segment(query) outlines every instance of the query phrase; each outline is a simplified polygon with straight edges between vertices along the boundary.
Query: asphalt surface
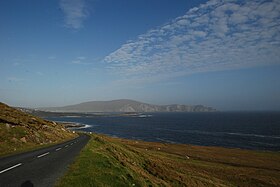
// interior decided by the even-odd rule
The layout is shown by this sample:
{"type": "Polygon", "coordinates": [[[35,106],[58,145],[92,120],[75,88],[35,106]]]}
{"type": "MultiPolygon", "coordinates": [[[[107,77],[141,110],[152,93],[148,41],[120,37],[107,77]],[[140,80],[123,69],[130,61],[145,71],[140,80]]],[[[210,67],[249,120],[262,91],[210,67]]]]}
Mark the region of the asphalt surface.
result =
{"type": "Polygon", "coordinates": [[[54,146],[33,151],[3,158],[0,159],[0,187],[27,187],[31,186],[38,187],[45,187],[54,186],[54,185],[58,178],[62,176],[66,172],[67,168],[74,160],[81,150],[87,143],[90,137],[86,135],[82,135],[77,138],[64,143],[60,144],[54,146]]]}

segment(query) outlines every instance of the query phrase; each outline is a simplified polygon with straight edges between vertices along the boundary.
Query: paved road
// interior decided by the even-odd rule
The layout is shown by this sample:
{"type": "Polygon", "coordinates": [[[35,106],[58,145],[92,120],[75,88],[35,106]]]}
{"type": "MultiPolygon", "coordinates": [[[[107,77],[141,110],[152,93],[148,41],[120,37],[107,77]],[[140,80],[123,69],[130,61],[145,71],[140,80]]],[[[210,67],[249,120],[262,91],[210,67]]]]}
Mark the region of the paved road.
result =
{"type": "Polygon", "coordinates": [[[73,140],[57,145],[47,148],[45,148],[30,152],[3,158],[0,159],[0,187],[9,187],[32,186],[31,183],[36,187],[46,187],[53,186],[57,179],[62,176],[67,169],[68,165],[73,162],[74,158],[78,155],[81,150],[86,144],[90,138],[86,135],[82,135],[77,138],[73,140]]]}

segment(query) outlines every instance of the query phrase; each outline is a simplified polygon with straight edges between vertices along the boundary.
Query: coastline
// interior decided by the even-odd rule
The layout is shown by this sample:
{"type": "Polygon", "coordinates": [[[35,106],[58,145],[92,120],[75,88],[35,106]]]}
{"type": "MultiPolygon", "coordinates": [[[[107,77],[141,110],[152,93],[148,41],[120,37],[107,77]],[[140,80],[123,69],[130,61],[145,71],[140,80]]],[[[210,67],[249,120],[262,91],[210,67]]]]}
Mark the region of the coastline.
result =
{"type": "Polygon", "coordinates": [[[259,150],[255,150],[217,146],[207,146],[188,144],[184,144],[176,142],[169,142],[163,139],[158,142],[132,139],[122,138],[115,135],[108,135],[84,131],[90,125],[70,122],[63,122],[66,127],[70,130],[76,130],[82,133],[86,133],[92,138],[69,168],[68,172],[57,182],[56,186],[63,187],[63,186],[76,185],[89,186],[93,184],[98,185],[109,185],[118,183],[121,186],[257,186],[261,184],[265,186],[280,186],[280,151],[259,150]],[[83,180],[84,177],[92,179],[90,180],[83,180]]]}
{"type": "Polygon", "coordinates": [[[75,129],[82,129],[90,127],[90,125],[84,124],[73,122],[58,122],[60,123],[66,128],[70,130],[75,129]]]}
{"type": "Polygon", "coordinates": [[[74,122],[66,121],[54,121],[60,123],[66,128],[70,130],[72,130],[83,133],[91,133],[109,137],[133,141],[140,141],[149,143],[157,143],[172,144],[196,146],[200,147],[219,148],[231,149],[244,150],[252,151],[267,152],[273,152],[280,153],[280,150],[274,150],[258,149],[244,148],[227,146],[209,145],[203,145],[188,143],[184,143],[173,141],[158,137],[156,140],[147,140],[139,138],[131,137],[123,137],[112,134],[101,133],[95,132],[85,131],[82,129],[86,129],[90,127],[91,127],[91,125],[74,122]]]}
{"type": "Polygon", "coordinates": [[[220,147],[199,146],[184,144],[175,144],[143,141],[112,137],[100,134],[92,133],[90,141],[73,163],[64,177],[59,181],[58,186],[67,186],[71,185],[90,186],[110,185],[112,182],[118,186],[261,186],[280,186],[280,152],[244,150],[245,149],[232,149],[220,147]],[[83,180],[83,178],[87,178],[92,180],[83,180]]]}
{"type": "Polygon", "coordinates": [[[199,145],[186,143],[182,143],[168,140],[161,138],[155,138],[159,141],[152,141],[135,138],[126,138],[111,134],[108,134],[93,132],[86,131],[82,130],[91,127],[91,125],[78,123],[70,122],[58,122],[63,124],[65,128],[66,128],[70,130],[74,130],[81,133],[92,134],[94,134],[106,137],[118,139],[122,140],[127,141],[143,142],[147,144],[158,144],[156,143],[162,144],[169,145],[167,144],[174,145],[182,145],[196,147],[204,148],[209,149],[207,148],[219,149],[240,150],[247,151],[266,152],[276,153],[280,153],[280,150],[273,150],[253,149],[249,149],[234,147],[219,146],[207,145],[199,145]]]}
{"type": "Polygon", "coordinates": [[[127,116],[103,114],[103,116],[89,115],[82,114],[78,117],[70,118],[56,114],[44,116],[47,120],[70,122],[71,131],[80,131],[101,133],[116,137],[156,142],[178,143],[207,146],[214,146],[230,148],[236,148],[254,150],[261,150],[280,151],[280,138],[278,121],[280,120],[279,115],[272,113],[233,113],[225,113],[145,113],[127,116]],[[86,123],[91,126],[85,126],[86,123]]]}

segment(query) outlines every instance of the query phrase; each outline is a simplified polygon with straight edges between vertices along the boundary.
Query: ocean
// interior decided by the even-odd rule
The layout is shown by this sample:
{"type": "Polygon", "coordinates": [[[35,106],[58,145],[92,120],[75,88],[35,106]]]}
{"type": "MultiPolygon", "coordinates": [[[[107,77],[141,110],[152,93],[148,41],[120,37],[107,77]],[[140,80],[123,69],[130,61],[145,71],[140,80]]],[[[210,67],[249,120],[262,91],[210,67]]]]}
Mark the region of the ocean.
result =
{"type": "Polygon", "coordinates": [[[138,140],[188,144],[208,146],[218,146],[235,148],[259,150],[263,150],[280,151],[280,112],[215,112],[213,113],[150,113],[140,114],[133,116],[99,116],[93,115],[79,116],[79,115],[63,117],[48,117],[47,120],[70,122],[85,124],[87,128],[82,128],[83,131],[100,133],[112,136],[138,140]]]}

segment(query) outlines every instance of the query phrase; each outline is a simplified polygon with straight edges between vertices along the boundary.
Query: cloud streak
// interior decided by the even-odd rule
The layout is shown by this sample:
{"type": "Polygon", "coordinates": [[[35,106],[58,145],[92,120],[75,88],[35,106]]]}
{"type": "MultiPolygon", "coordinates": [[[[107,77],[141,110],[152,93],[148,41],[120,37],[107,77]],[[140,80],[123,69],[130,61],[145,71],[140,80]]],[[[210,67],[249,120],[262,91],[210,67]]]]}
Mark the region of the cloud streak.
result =
{"type": "Polygon", "coordinates": [[[133,79],[141,81],[153,80],[157,81],[199,72],[218,71],[223,70],[244,68],[265,65],[280,64],[280,2],[276,0],[272,1],[233,1],[211,0],[206,3],[194,8],[190,10],[184,15],[176,18],[160,27],[150,30],[146,33],[138,36],[136,40],[126,42],[118,49],[105,57],[104,61],[107,65],[108,69],[129,79],[133,79]]]}
{"type": "Polygon", "coordinates": [[[85,62],[87,58],[83,56],[78,56],[80,57],[76,57],[73,61],[72,59],[72,64],[87,65],[91,64],[87,62],[85,62]]]}
{"type": "Polygon", "coordinates": [[[62,10],[64,14],[65,25],[66,27],[75,29],[79,29],[83,27],[83,22],[89,15],[89,13],[86,6],[85,0],[60,0],[60,7],[62,10]]]}

